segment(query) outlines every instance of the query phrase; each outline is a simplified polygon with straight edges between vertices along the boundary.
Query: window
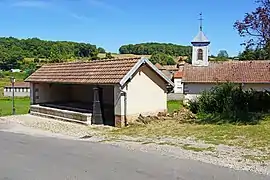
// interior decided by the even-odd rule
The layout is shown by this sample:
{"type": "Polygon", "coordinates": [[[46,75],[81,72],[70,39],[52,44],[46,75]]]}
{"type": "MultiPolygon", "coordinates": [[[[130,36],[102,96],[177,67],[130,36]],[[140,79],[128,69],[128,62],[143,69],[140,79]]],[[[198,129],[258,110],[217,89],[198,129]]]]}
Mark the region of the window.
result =
{"type": "Polygon", "coordinates": [[[203,60],[203,50],[202,49],[198,49],[197,54],[198,52],[197,57],[198,55],[197,60],[203,60]]]}

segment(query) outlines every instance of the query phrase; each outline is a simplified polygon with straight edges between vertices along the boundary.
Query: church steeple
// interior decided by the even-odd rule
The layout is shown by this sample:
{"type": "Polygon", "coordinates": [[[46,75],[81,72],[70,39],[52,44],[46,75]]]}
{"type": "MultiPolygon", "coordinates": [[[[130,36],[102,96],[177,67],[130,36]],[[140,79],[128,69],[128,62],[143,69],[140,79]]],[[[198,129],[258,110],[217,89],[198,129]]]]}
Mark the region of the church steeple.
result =
{"type": "Polygon", "coordinates": [[[196,37],[191,42],[193,46],[192,59],[192,65],[197,66],[208,66],[208,47],[210,43],[210,42],[204,34],[202,30],[203,30],[202,21],[203,21],[202,14],[201,12],[200,15],[200,19],[199,17],[200,23],[200,28],[198,33],[196,37]]]}
{"type": "Polygon", "coordinates": [[[199,31],[197,35],[192,41],[191,43],[193,44],[194,43],[209,43],[210,45],[210,42],[205,35],[202,30],[203,30],[203,27],[202,20],[203,22],[202,13],[200,13],[200,17],[199,19],[200,23],[200,27],[199,31]]]}
{"type": "Polygon", "coordinates": [[[200,20],[199,18],[200,22],[200,31],[202,31],[202,21],[203,23],[202,13],[200,13],[200,20]]]}

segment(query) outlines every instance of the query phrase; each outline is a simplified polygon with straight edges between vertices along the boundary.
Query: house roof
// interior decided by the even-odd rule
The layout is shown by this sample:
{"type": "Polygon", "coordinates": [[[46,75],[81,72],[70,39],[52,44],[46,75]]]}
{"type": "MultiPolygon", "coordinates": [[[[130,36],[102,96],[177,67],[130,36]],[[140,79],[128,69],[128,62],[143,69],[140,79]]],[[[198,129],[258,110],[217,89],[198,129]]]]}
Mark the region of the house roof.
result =
{"type": "Polygon", "coordinates": [[[182,78],[183,76],[183,71],[178,71],[174,73],[174,78],[182,78]]]}
{"type": "Polygon", "coordinates": [[[178,70],[177,65],[162,65],[158,63],[156,63],[155,66],[160,70],[176,71],[178,70]]]}
{"type": "Polygon", "coordinates": [[[192,43],[210,43],[210,42],[203,32],[201,31],[200,30],[196,37],[192,40],[192,43]]]}
{"type": "Polygon", "coordinates": [[[160,69],[164,69],[162,65],[158,63],[156,63],[155,65],[158,69],[162,70],[160,69]]]}
{"type": "Polygon", "coordinates": [[[178,70],[177,65],[165,65],[162,67],[166,70],[173,71],[177,71],[178,70]]]}
{"type": "Polygon", "coordinates": [[[83,84],[117,84],[124,85],[131,77],[141,65],[146,64],[162,77],[168,83],[173,85],[173,83],[146,58],[138,58],[136,57],[134,58],[113,59],[107,60],[98,60],[87,62],[76,62],[60,63],[48,64],[44,65],[35,72],[29,77],[24,81],[29,82],[39,82],[60,83],[83,84]]]}
{"type": "MultiPolygon", "coordinates": [[[[26,82],[15,82],[14,85],[14,87],[21,88],[29,88],[30,87],[30,83],[26,82]]],[[[4,86],[7,87],[12,87],[11,83],[10,85],[4,86]]]]}
{"type": "Polygon", "coordinates": [[[270,83],[270,63],[269,59],[264,61],[237,61],[215,62],[210,62],[208,67],[199,67],[193,66],[189,64],[185,64],[184,69],[183,78],[183,82],[204,83],[226,82],[228,81],[238,83],[270,83]]]}

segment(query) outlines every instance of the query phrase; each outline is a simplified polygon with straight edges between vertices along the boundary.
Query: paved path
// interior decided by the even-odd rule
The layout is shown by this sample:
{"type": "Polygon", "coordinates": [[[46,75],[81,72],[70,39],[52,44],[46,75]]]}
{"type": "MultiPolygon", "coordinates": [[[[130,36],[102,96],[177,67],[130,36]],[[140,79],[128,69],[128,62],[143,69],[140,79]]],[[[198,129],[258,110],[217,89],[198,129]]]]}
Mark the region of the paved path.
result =
{"type": "Polygon", "coordinates": [[[0,180],[117,180],[121,179],[136,180],[210,180],[253,180],[257,179],[262,180],[270,179],[269,177],[242,171],[237,171],[212,165],[190,160],[181,160],[154,154],[130,151],[126,149],[109,145],[80,141],[60,139],[48,137],[38,137],[8,132],[2,132],[0,127],[0,180]]]}
{"type": "Polygon", "coordinates": [[[264,179],[270,179],[270,177],[263,176],[243,171],[233,171],[233,170],[190,160],[179,160],[154,154],[139,152],[130,152],[126,149],[109,145],[94,143],[45,137],[37,137],[26,135],[7,132],[0,132],[0,180],[66,180],[104,180],[116,180],[120,179],[139,180],[149,180],[147,179],[166,180],[172,179],[181,180],[206,180],[217,179],[226,180],[241,179],[245,180],[264,179]]]}

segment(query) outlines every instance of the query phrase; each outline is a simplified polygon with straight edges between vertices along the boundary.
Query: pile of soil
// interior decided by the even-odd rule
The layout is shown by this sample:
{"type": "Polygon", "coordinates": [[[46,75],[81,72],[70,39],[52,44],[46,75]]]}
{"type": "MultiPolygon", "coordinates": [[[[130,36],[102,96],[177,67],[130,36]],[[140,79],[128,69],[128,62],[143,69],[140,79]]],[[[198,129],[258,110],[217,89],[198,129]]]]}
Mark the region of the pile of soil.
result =
{"type": "Polygon", "coordinates": [[[196,119],[196,115],[194,114],[189,110],[185,108],[182,108],[178,111],[176,111],[170,114],[171,113],[167,113],[161,112],[157,114],[159,115],[155,116],[144,116],[140,115],[136,121],[136,123],[144,124],[148,124],[154,121],[159,121],[174,120],[180,123],[194,123],[196,119]]]}

